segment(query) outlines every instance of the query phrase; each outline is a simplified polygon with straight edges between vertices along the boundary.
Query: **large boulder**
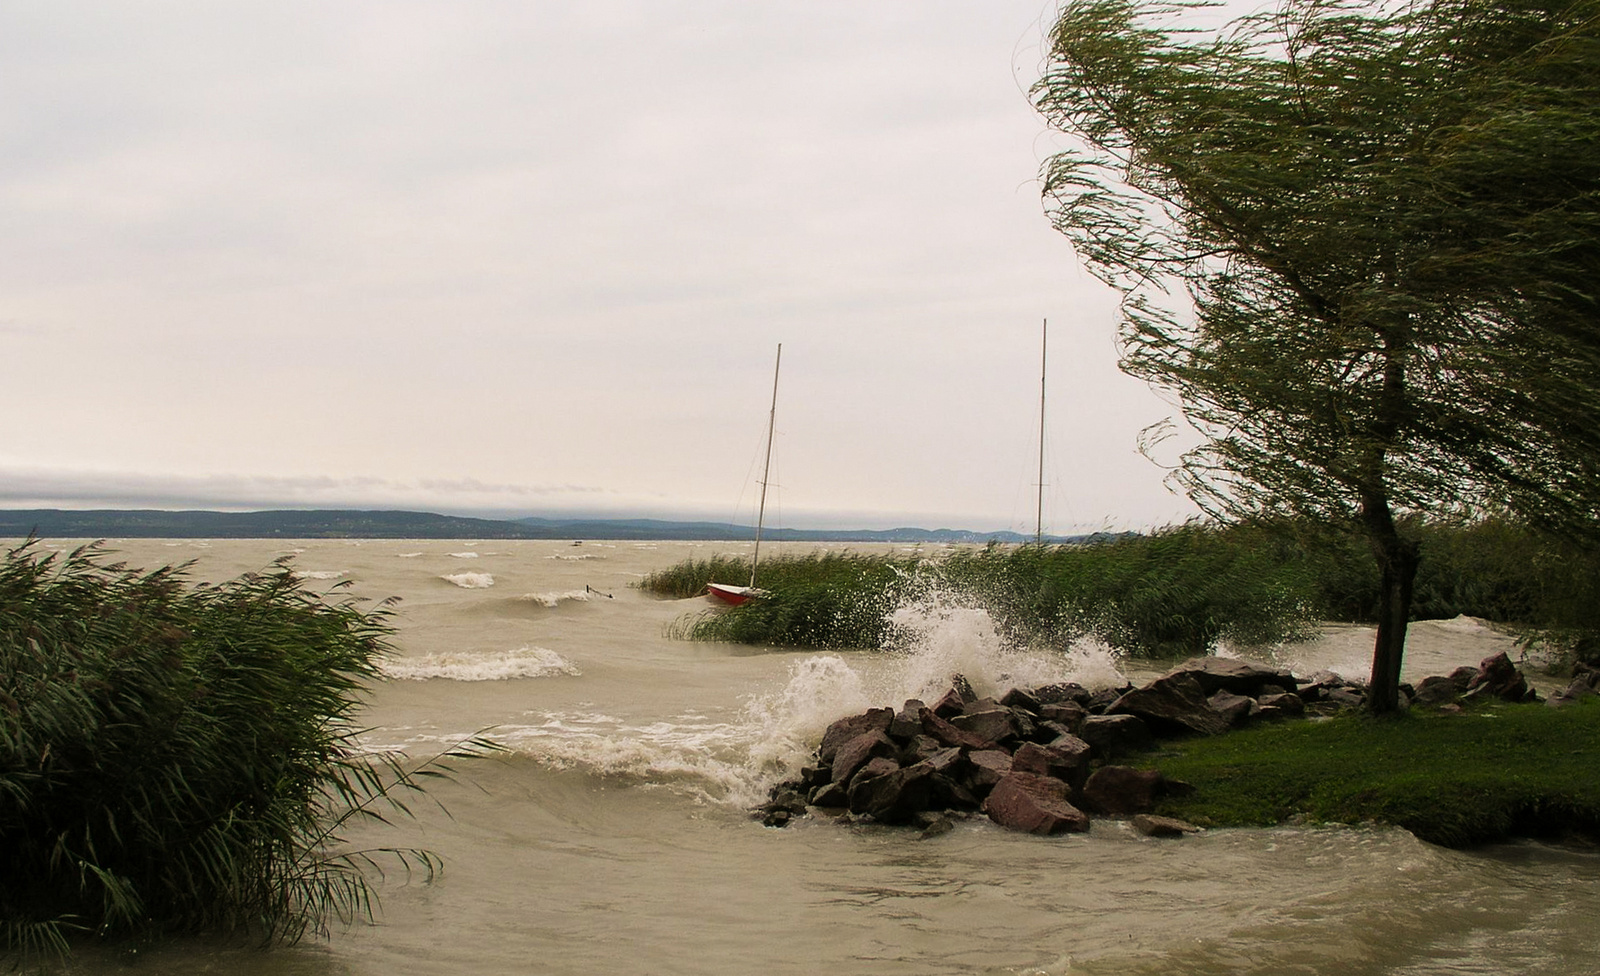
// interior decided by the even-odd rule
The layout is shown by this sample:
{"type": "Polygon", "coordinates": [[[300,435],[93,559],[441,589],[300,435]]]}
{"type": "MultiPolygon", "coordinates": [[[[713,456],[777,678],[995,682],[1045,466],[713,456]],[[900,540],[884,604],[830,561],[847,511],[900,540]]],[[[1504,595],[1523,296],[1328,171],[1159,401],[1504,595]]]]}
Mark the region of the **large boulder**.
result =
{"type": "Polygon", "coordinates": [[[1087,709],[1075,702],[1044,704],[1036,712],[1043,721],[1059,723],[1074,734],[1088,716],[1087,709]]]}
{"type": "Polygon", "coordinates": [[[1001,779],[985,800],[982,810],[996,823],[1006,828],[1041,835],[1088,831],[1090,818],[1067,800],[1069,788],[1065,782],[1049,777],[1013,771],[1001,779]]]}
{"type": "Polygon", "coordinates": [[[1134,715],[1088,715],[1078,728],[1078,736],[1090,745],[1095,757],[1104,760],[1147,750],[1154,746],[1155,740],[1148,727],[1140,718],[1134,715]]]}
{"type": "Polygon", "coordinates": [[[1574,665],[1571,681],[1564,690],[1550,697],[1547,704],[1553,707],[1560,707],[1572,704],[1582,699],[1600,694],[1600,669],[1581,663],[1574,665]]]}
{"type": "Polygon", "coordinates": [[[924,708],[921,713],[923,732],[946,746],[963,747],[978,750],[991,749],[996,746],[996,742],[983,736],[963,730],[937,714],[934,709],[924,708]]]}
{"type": "Polygon", "coordinates": [[[819,750],[819,759],[822,764],[831,766],[838,748],[846,742],[862,734],[873,731],[886,732],[895,715],[892,708],[872,708],[863,713],[838,720],[831,724],[825,732],[819,750]]]}
{"type": "Polygon", "coordinates": [[[1508,655],[1502,651],[1483,659],[1476,674],[1469,680],[1467,696],[1488,696],[1511,702],[1525,702],[1535,700],[1537,696],[1527,683],[1525,678],[1510,660],[1508,655]]]}
{"type": "Polygon", "coordinates": [[[1206,701],[1212,709],[1222,715],[1230,727],[1238,727],[1246,724],[1260,707],[1255,699],[1225,690],[1220,690],[1211,694],[1206,701]]]}
{"type": "Polygon", "coordinates": [[[930,760],[894,770],[883,775],[861,778],[851,784],[848,796],[850,812],[871,816],[882,824],[906,824],[918,813],[927,809],[934,790],[935,764],[930,760]]]}
{"type": "Polygon", "coordinates": [[[1125,693],[1109,707],[1107,714],[1131,714],[1143,719],[1154,731],[1180,734],[1193,733],[1204,735],[1216,735],[1227,731],[1230,726],[1228,719],[1209,705],[1203,685],[1191,673],[1181,672],[1159,678],[1145,686],[1125,693]]]}
{"type": "Polygon", "coordinates": [[[885,732],[874,729],[850,739],[837,748],[831,767],[831,781],[837,783],[848,783],[868,761],[874,758],[894,758],[899,751],[899,747],[885,732]]]}
{"type": "Polygon", "coordinates": [[[926,706],[921,700],[908,699],[901,710],[895,714],[887,730],[890,736],[900,741],[905,741],[922,733],[921,720],[921,712],[926,706]]]}
{"type": "Polygon", "coordinates": [[[1031,773],[1059,779],[1073,786],[1081,786],[1088,774],[1090,747],[1080,739],[1067,735],[1053,744],[1045,745],[1029,742],[1018,747],[1012,758],[1012,771],[1031,773]]]}
{"type": "Polygon", "coordinates": [[[1268,685],[1277,686],[1278,691],[1293,691],[1300,682],[1292,673],[1231,658],[1208,656],[1188,660],[1168,671],[1163,678],[1187,674],[1197,681],[1207,696],[1223,690],[1247,697],[1259,697],[1268,685]]]}
{"type": "Polygon", "coordinates": [[[962,730],[970,733],[989,743],[999,743],[1014,739],[1018,736],[1018,728],[1012,710],[997,704],[991,708],[970,709],[949,719],[950,724],[962,730]]]}
{"type": "Polygon", "coordinates": [[[969,766],[967,773],[967,783],[974,793],[985,794],[1012,770],[1013,758],[1011,754],[1003,750],[978,750],[967,753],[967,759],[969,766]]]}
{"type": "Polygon", "coordinates": [[[1082,790],[1083,802],[1092,811],[1108,815],[1129,815],[1148,812],[1163,794],[1164,778],[1159,771],[1134,769],[1129,766],[1102,766],[1089,777],[1082,790]]]}

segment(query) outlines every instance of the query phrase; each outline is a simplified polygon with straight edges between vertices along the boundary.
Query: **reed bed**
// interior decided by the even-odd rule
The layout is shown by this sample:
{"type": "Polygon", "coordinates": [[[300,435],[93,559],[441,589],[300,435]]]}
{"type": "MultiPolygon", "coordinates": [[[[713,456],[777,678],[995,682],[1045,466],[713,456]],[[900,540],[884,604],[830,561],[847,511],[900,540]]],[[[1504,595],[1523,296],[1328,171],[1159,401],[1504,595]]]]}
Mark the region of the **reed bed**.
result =
{"type": "Polygon", "coordinates": [[[396,756],[368,756],[357,743],[353,714],[389,645],[388,606],[364,609],[347,596],[324,597],[308,592],[286,563],[217,586],[189,585],[181,566],[145,572],[114,563],[96,546],[58,555],[29,542],[0,560],[0,850],[0,950],[10,956],[67,952],[74,939],[203,930],[242,933],[267,941],[291,941],[373,913],[368,874],[385,860],[428,873],[439,866],[433,855],[420,849],[352,849],[343,834],[356,823],[403,815],[431,776],[448,774],[448,761],[493,747],[477,740],[419,767],[405,767],[396,756]]]}
{"type": "MultiPolygon", "coordinates": [[[[1358,542],[1310,525],[1228,525],[1192,522],[1141,535],[1128,534],[1074,545],[955,548],[932,560],[842,553],[777,558],[762,564],[761,585],[773,593],[768,599],[680,620],[673,630],[680,637],[790,646],[879,647],[892,635],[884,617],[904,596],[939,586],[981,603],[1016,638],[1056,645],[1090,635],[1129,655],[1170,658],[1208,653],[1224,642],[1239,646],[1267,645],[1310,637],[1319,621],[1371,622],[1377,610],[1379,581],[1370,553],[1358,542]]],[[[1404,529],[1420,541],[1424,558],[1414,589],[1416,619],[1443,619],[1465,614],[1506,624],[1529,644],[1542,644],[1554,660],[1600,660],[1600,633],[1590,609],[1600,603],[1600,554],[1499,519],[1468,522],[1411,522],[1404,529]]],[[[661,595],[682,598],[702,593],[707,582],[747,583],[750,563],[743,558],[721,556],[679,564],[645,579],[642,586],[661,595]]]]}

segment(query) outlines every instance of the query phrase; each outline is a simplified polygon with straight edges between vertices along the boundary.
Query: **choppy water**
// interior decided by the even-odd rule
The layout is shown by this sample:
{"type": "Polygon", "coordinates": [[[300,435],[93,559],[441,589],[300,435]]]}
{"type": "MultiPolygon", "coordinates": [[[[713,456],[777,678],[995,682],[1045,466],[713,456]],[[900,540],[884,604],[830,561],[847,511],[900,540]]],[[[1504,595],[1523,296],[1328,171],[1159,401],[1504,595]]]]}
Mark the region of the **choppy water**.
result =
{"type": "MultiPolygon", "coordinates": [[[[127,954],[84,954],[64,971],[102,976],[135,968],[157,973],[330,974],[448,976],[509,973],[774,974],[975,974],[1246,973],[1365,974],[1594,973],[1600,950],[1600,855],[1528,843],[1468,852],[1441,850],[1394,829],[1217,830],[1173,842],[1144,839],[1116,822],[1096,822],[1090,834],[1044,839],[1004,832],[979,819],[927,841],[900,830],[807,820],[784,830],[764,829],[744,812],[772,782],[798,768],[832,718],[932,691],[955,669],[989,690],[1069,678],[1094,686],[1152,670],[1087,645],[1063,651],[1006,648],[982,610],[935,600],[898,611],[911,643],[904,654],[820,653],[687,643],[666,638],[666,626],[702,602],[657,600],[629,586],[651,569],[737,547],[688,544],[431,541],[173,542],[138,540],[116,545],[137,566],[196,558],[195,577],[221,580],[288,554],[316,586],[343,584],[375,599],[398,595],[399,652],[364,716],[374,742],[422,757],[482,728],[512,750],[506,758],[471,765],[467,781],[435,790],[449,813],[421,805],[417,822],[362,839],[429,847],[447,859],[446,873],[428,883],[393,873],[381,882],[382,923],[339,932],[329,941],[267,952],[186,940],[127,954]]],[[[1416,625],[1408,649],[1407,676],[1418,677],[1476,661],[1510,642],[1470,620],[1416,625]]],[[[1363,676],[1372,632],[1351,626],[1275,656],[1303,674],[1326,667],[1363,676]]]]}

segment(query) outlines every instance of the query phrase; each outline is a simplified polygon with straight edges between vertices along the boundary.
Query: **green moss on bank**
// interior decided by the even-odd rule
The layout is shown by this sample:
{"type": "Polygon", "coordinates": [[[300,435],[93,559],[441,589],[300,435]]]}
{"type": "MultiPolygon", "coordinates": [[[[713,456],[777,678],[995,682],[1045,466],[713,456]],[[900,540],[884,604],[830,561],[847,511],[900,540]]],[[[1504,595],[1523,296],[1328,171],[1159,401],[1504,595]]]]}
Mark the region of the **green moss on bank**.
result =
{"type": "Polygon", "coordinates": [[[1159,812],[1205,826],[1264,826],[1301,816],[1316,822],[1355,824],[1372,821],[1402,826],[1427,842],[1459,848],[1521,836],[1554,837],[1578,833],[1600,838],[1600,701],[1557,709],[1539,705],[1493,705],[1457,714],[1416,711],[1396,719],[1377,719],[1356,713],[1328,720],[1265,725],[1228,735],[1180,742],[1150,762],[1167,776],[1196,786],[1194,795],[1166,799],[1159,812]]]}

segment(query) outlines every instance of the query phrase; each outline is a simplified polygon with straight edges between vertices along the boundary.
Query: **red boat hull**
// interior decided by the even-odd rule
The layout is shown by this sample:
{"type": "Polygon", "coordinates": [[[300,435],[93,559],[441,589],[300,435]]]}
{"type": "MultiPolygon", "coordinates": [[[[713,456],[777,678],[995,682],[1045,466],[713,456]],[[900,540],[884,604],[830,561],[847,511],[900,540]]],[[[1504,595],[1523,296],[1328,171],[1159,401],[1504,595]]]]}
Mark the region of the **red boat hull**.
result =
{"type": "Polygon", "coordinates": [[[737,606],[766,595],[766,591],[751,587],[717,583],[710,583],[707,587],[707,595],[726,604],[737,606]]]}

